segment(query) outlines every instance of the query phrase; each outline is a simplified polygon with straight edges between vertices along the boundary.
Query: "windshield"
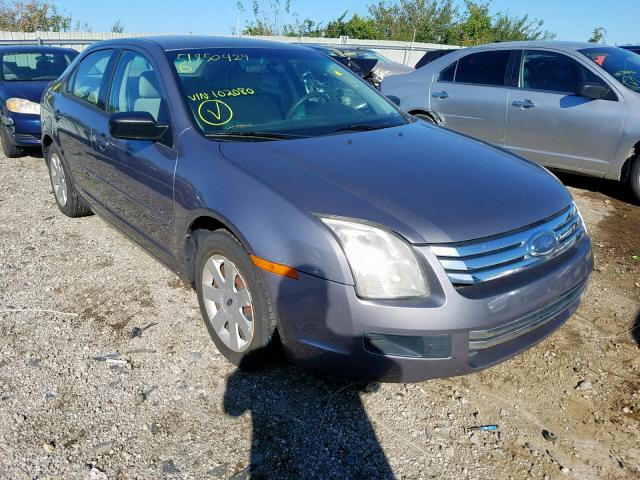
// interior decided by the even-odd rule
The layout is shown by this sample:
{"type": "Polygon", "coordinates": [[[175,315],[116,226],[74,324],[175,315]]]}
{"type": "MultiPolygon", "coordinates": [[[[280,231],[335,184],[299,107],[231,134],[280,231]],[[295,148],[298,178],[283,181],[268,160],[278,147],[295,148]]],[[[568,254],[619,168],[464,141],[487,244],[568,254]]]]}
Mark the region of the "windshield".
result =
{"type": "Polygon", "coordinates": [[[382,62],[390,62],[390,60],[382,55],[376,52],[371,50],[355,49],[356,50],[343,50],[346,56],[364,59],[375,60],[382,62]]]}
{"type": "Polygon", "coordinates": [[[234,48],[173,51],[166,52],[178,75],[185,99],[195,123],[205,135],[223,137],[251,133],[263,133],[265,139],[274,140],[279,136],[292,138],[323,135],[352,130],[366,130],[407,124],[406,118],[389,102],[346,68],[324,55],[305,49],[234,48]]]}
{"type": "Polygon", "coordinates": [[[636,92],[640,93],[640,56],[630,51],[613,47],[600,47],[580,50],[580,52],[586,56],[614,77],[621,83],[628,88],[636,92]]]}
{"type": "Polygon", "coordinates": [[[53,53],[37,52],[18,52],[14,53],[6,53],[2,54],[2,76],[4,81],[49,81],[57,79],[64,71],[71,62],[75,56],[67,52],[57,52],[53,53]]]}

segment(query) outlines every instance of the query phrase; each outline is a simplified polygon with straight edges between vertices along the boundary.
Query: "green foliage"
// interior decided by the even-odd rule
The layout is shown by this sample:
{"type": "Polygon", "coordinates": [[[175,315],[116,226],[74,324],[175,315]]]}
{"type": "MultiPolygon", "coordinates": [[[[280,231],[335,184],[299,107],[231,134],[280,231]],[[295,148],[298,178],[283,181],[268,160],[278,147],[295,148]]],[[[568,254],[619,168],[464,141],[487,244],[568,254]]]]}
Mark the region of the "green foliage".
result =
{"type": "Polygon", "coordinates": [[[9,3],[0,0],[0,30],[11,31],[29,32],[42,31],[69,31],[71,27],[72,18],[60,12],[53,1],[43,0],[13,1],[9,3]]]}
{"type": "MultiPolygon", "coordinates": [[[[292,26],[280,22],[283,16],[290,14],[291,8],[291,0],[252,0],[251,7],[254,16],[254,20],[246,26],[242,33],[246,35],[267,36],[275,36],[284,34],[292,29],[292,26]]],[[[242,12],[246,10],[245,3],[241,0],[237,0],[237,8],[242,12]]]]}
{"type": "Polygon", "coordinates": [[[378,0],[378,2],[369,6],[369,13],[380,33],[377,38],[393,40],[410,41],[414,39],[419,42],[454,44],[467,46],[498,41],[552,39],[554,35],[542,29],[544,21],[530,18],[526,15],[522,17],[512,16],[503,13],[491,14],[489,2],[483,3],[471,0],[464,0],[464,11],[460,12],[452,0],[402,0],[392,3],[386,0],[378,0]]]}
{"type": "Polygon", "coordinates": [[[588,41],[592,43],[603,43],[606,35],[606,31],[604,27],[598,27],[593,30],[591,37],[588,41]]]}
{"type": "MultiPolygon", "coordinates": [[[[252,8],[254,19],[242,32],[248,35],[282,35],[306,37],[335,37],[346,36],[357,39],[377,39],[463,45],[467,46],[498,41],[553,39],[555,35],[542,29],[544,22],[525,15],[521,17],[500,13],[492,14],[490,1],[476,0],[465,0],[461,11],[456,5],[455,0],[374,0],[368,7],[368,16],[354,14],[347,20],[347,11],[324,26],[307,17],[301,22],[296,13],[291,13],[291,0],[252,0],[252,8]],[[285,13],[292,16],[296,22],[289,24],[280,22],[285,13]]],[[[244,11],[244,4],[242,0],[238,2],[239,11],[244,11]]]]}
{"type": "Polygon", "coordinates": [[[421,42],[444,43],[451,43],[455,36],[455,29],[457,21],[457,11],[452,0],[401,0],[395,3],[391,3],[386,0],[378,0],[378,3],[370,4],[369,9],[370,18],[374,21],[375,27],[379,32],[378,38],[390,40],[412,41],[415,33],[415,40],[421,42]]]}
{"type": "Polygon", "coordinates": [[[356,14],[353,15],[350,20],[344,22],[347,12],[345,11],[339,18],[328,23],[321,36],[333,38],[343,36],[347,36],[358,39],[377,39],[381,38],[381,34],[375,21],[371,18],[364,18],[356,14]]]}
{"type": "Polygon", "coordinates": [[[123,33],[125,28],[123,24],[121,23],[121,19],[118,19],[111,28],[111,30],[110,31],[114,33],[123,33]]]}

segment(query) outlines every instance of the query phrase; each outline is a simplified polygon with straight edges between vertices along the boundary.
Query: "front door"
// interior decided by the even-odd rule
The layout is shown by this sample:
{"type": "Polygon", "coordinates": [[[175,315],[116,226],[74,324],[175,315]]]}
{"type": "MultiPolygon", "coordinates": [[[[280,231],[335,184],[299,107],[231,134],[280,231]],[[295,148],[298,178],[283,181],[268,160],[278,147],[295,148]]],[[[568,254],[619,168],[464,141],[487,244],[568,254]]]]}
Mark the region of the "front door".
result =
{"type": "Polygon", "coordinates": [[[601,83],[610,87],[605,81],[581,63],[563,53],[545,50],[525,50],[522,55],[518,87],[510,89],[507,119],[507,138],[505,147],[516,153],[546,166],[589,173],[603,173],[609,170],[612,161],[615,156],[623,126],[625,107],[621,97],[614,95],[611,100],[595,100],[575,95],[577,84],[583,82],[601,83]]]}
{"type": "MultiPolygon", "coordinates": [[[[100,176],[105,184],[105,200],[108,206],[122,221],[135,237],[165,260],[170,260],[173,222],[173,181],[177,155],[173,147],[173,135],[170,128],[160,141],[118,139],[111,136],[107,125],[102,131],[95,131],[93,139],[96,155],[103,159],[100,166],[100,176]]],[[[158,123],[171,124],[163,89],[153,65],[143,53],[124,49],[116,65],[108,101],[108,112],[148,112],[158,123]]]]}

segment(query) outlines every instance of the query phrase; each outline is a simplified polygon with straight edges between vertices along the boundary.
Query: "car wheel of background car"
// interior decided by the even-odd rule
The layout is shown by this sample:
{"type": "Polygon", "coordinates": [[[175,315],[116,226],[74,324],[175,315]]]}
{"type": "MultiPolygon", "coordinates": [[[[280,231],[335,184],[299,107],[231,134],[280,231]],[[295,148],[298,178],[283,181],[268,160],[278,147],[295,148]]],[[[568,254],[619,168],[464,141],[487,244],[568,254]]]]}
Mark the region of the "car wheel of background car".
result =
{"type": "Polygon", "coordinates": [[[413,114],[413,116],[419,119],[431,124],[435,124],[436,123],[433,118],[426,114],[420,113],[415,113],[417,114],[413,114]]]}
{"type": "Polygon", "coordinates": [[[9,134],[5,128],[0,128],[0,141],[2,145],[2,150],[5,156],[9,158],[15,158],[19,157],[23,154],[23,150],[15,145],[12,142],[9,134]]]}
{"type": "Polygon", "coordinates": [[[247,252],[234,236],[224,230],[211,231],[197,231],[196,286],[200,308],[208,331],[219,351],[232,363],[245,370],[255,370],[267,363],[274,345],[276,320],[267,296],[260,272],[253,264],[247,252]]]}
{"type": "Polygon", "coordinates": [[[632,192],[634,195],[637,202],[640,203],[640,155],[638,155],[632,163],[630,173],[629,181],[632,192]]]}
{"type": "Polygon", "coordinates": [[[47,149],[45,154],[49,171],[52,188],[56,202],[61,212],[65,215],[72,218],[80,217],[88,215],[92,213],[88,206],[84,202],[77,194],[69,177],[60,152],[56,147],[52,145],[47,149]]]}

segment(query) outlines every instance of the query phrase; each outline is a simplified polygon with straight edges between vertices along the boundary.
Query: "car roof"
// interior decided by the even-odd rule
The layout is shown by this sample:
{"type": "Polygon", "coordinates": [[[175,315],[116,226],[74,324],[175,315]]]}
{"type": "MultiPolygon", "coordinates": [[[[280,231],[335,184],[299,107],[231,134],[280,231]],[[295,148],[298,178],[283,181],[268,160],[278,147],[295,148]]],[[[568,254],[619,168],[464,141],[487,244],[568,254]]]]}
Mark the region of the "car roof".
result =
{"type": "Polygon", "coordinates": [[[521,41],[499,42],[489,44],[485,44],[466,48],[465,51],[477,50],[515,48],[555,48],[565,50],[578,50],[586,48],[609,47],[606,45],[601,45],[588,42],[566,41],[544,40],[535,40],[533,41],[521,41]]]}
{"type": "Polygon", "coordinates": [[[216,48],[266,48],[293,49],[301,47],[294,44],[253,38],[246,38],[214,36],[178,35],[174,36],[159,36],[139,37],[112,39],[99,42],[93,45],[106,46],[112,44],[122,45],[141,46],[155,45],[161,49],[167,51],[189,49],[216,48]]]}
{"type": "Polygon", "coordinates": [[[72,52],[79,53],[78,51],[70,48],[56,47],[52,46],[34,45],[2,45],[0,48],[0,54],[9,52],[13,53],[36,52],[40,53],[63,52],[72,52]]]}
{"type": "Polygon", "coordinates": [[[354,51],[373,51],[373,48],[355,46],[337,45],[333,48],[341,49],[339,50],[354,51]]]}

